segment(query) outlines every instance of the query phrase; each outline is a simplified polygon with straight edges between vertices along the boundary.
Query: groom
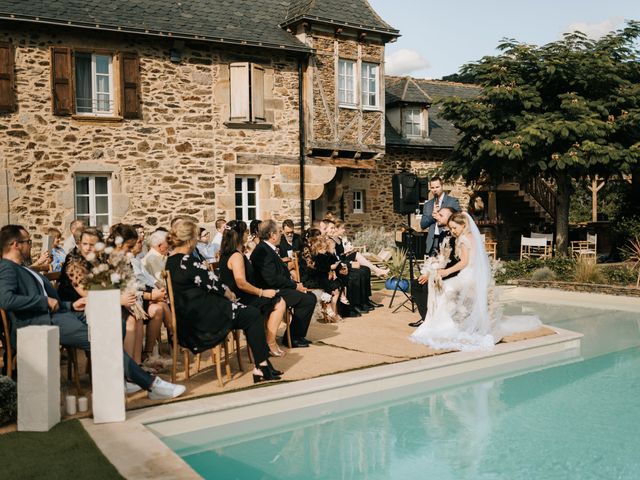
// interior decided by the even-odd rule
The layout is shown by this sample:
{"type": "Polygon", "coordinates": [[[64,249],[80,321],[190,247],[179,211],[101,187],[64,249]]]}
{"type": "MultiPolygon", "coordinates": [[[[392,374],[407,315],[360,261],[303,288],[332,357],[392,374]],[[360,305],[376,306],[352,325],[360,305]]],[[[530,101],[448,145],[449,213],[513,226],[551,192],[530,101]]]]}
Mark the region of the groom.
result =
{"type": "Polygon", "coordinates": [[[444,191],[444,186],[441,178],[436,176],[431,179],[429,183],[429,187],[432,194],[432,199],[424,203],[423,214],[421,220],[421,226],[422,230],[428,229],[426,244],[426,251],[428,255],[432,255],[433,249],[438,250],[437,238],[440,233],[440,227],[437,221],[437,215],[441,208],[452,208],[454,212],[460,212],[461,210],[458,199],[452,196],[447,195],[444,191]]]}
{"type": "MultiPolygon", "coordinates": [[[[445,268],[448,268],[456,264],[458,260],[455,256],[455,239],[448,228],[448,222],[451,216],[459,211],[451,207],[441,207],[433,216],[438,227],[438,234],[433,237],[431,244],[431,249],[427,251],[430,258],[438,254],[440,245],[446,241],[450,242],[451,248],[450,258],[445,268]]],[[[411,290],[413,299],[419,311],[420,317],[417,321],[409,323],[410,327],[418,327],[423,323],[427,310],[428,286],[428,275],[420,275],[417,279],[412,281],[411,290]]],[[[457,271],[450,276],[458,275],[457,271]]]]}

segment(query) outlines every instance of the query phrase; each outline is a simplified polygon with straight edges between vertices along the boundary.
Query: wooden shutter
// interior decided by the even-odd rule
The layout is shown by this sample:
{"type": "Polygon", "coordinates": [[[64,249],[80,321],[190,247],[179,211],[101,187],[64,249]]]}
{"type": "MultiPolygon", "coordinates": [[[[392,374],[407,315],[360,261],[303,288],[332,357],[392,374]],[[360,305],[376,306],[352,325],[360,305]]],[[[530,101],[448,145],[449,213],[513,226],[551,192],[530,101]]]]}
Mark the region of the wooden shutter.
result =
{"type": "Polygon", "coordinates": [[[140,85],[139,58],[136,53],[121,53],[121,104],[122,116],[125,118],[141,118],[140,85]]]}
{"type": "Polygon", "coordinates": [[[251,64],[251,121],[265,121],[264,95],[264,69],[260,66],[251,64]]]}
{"type": "Polygon", "coordinates": [[[0,42],[0,113],[14,112],[16,109],[16,99],[14,87],[15,79],[15,71],[14,52],[11,43],[0,42]]]}
{"type": "Polygon", "coordinates": [[[54,115],[70,115],[74,113],[73,71],[72,64],[72,49],[63,47],[53,47],[51,50],[51,79],[52,91],[53,111],[54,115]]]}
{"type": "Polygon", "coordinates": [[[244,62],[230,64],[230,99],[231,103],[230,116],[230,121],[250,121],[249,98],[249,63],[244,62]]]}

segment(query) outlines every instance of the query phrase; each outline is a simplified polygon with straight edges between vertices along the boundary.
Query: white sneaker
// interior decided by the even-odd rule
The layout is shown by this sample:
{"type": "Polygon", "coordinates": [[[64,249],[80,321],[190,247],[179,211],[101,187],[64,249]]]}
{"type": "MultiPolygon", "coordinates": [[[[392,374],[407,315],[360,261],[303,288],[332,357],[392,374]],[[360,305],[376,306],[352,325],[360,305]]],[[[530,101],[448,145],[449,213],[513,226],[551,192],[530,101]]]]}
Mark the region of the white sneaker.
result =
{"type": "Polygon", "coordinates": [[[185,386],[171,383],[163,380],[158,376],[156,376],[154,381],[152,384],[150,392],[149,392],[147,397],[153,400],[158,400],[175,398],[181,395],[185,392],[186,388],[185,386]]]}
{"type": "Polygon", "coordinates": [[[127,395],[135,393],[143,389],[142,388],[142,387],[134,383],[127,381],[125,381],[125,391],[127,395]]]}

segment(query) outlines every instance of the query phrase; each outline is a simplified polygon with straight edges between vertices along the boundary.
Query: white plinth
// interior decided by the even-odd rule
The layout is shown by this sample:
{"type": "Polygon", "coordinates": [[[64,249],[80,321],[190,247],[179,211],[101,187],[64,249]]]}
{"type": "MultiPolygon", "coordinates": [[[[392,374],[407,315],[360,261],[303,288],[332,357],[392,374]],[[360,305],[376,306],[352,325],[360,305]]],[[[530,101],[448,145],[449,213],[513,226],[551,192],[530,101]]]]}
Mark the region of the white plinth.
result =
{"type": "Polygon", "coordinates": [[[60,421],[61,416],[60,407],[60,365],[59,342],[59,329],[55,326],[30,326],[17,329],[17,367],[19,372],[17,389],[18,393],[18,416],[17,427],[19,431],[36,431],[41,432],[49,430],[60,421]]]}
{"type": "Polygon", "coordinates": [[[95,423],[119,422],[126,420],[124,382],[122,325],[119,290],[89,291],[86,313],[89,326],[89,337],[91,344],[92,385],[92,395],[93,417],[95,423]]]}

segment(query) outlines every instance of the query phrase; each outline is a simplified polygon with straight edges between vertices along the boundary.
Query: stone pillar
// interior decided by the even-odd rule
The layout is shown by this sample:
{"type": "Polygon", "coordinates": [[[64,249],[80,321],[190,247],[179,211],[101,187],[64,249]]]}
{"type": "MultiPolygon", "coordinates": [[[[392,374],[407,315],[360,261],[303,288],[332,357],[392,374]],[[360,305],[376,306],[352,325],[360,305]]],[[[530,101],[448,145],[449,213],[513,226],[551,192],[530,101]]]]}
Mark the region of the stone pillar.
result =
{"type": "Polygon", "coordinates": [[[91,348],[92,383],[93,387],[92,393],[93,417],[95,423],[119,422],[126,420],[125,403],[122,334],[122,325],[120,305],[120,290],[114,290],[89,291],[86,314],[88,320],[91,348]]]}
{"type": "Polygon", "coordinates": [[[17,427],[19,431],[36,431],[43,432],[49,430],[60,421],[61,416],[60,407],[60,375],[59,330],[57,326],[29,326],[17,329],[17,343],[18,391],[18,418],[17,427]]]}

